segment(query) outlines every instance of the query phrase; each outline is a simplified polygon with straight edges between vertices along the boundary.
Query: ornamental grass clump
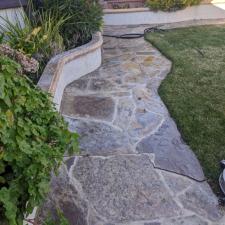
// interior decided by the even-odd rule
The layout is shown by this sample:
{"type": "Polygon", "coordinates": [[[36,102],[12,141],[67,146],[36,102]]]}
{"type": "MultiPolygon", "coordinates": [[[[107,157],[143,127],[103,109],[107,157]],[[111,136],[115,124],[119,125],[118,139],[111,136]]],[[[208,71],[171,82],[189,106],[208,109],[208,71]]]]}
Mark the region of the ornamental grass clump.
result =
{"type": "Polygon", "coordinates": [[[35,58],[39,63],[39,70],[35,77],[32,73],[27,75],[36,83],[40,76],[49,59],[59,53],[64,52],[65,48],[63,41],[63,38],[60,33],[62,26],[66,22],[68,18],[63,16],[59,18],[51,10],[46,12],[33,11],[34,16],[31,18],[26,14],[21,12],[20,15],[17,15],[15,21],[11,22],[8,18],[1,18],[4,22],[0,27],[0,34],[2,38],[2,43],[8,45],[12,48],[26,55],[26,56],[35,58]]]}
{"type": "Polygon", "coordinates": [[[68,131],[67,125],[59,114],[55,109],[50,96],[32,84],[32,83],[27,77],[20,74],[21,68],[17,63],[7,57],[1,55],[0,58],[0,225],[21,225],[23,220],[32,210],[42,202],[48,190],[51,172],[56,172],[62,162],[65,151],[71,153],[78,151],[77,134],[73,134],[68,131]]]}
{"type": "Polygon", "coordinates": [[[146,0],[146,6],[147,6],[152,10],[172,11],[173,11],[184,8],[190,6],[199,4],[202,0],[146,0]]]}
{"type": "Polygon", "coordinates": [[[91,40],[92,34],[100,30],[102,26],[103,22],[103,15],[102,8],[97,0],[43,0],[43,4],[40,10],[43,10],[47,12],[50,10],[55,12],[58,16],[58,18],[65,17],[69,17],[68,21],[62,25],[62,30],[61,35],[63,36],[64,42],[67,48],[73,48],[81,45],[91,40]]]}

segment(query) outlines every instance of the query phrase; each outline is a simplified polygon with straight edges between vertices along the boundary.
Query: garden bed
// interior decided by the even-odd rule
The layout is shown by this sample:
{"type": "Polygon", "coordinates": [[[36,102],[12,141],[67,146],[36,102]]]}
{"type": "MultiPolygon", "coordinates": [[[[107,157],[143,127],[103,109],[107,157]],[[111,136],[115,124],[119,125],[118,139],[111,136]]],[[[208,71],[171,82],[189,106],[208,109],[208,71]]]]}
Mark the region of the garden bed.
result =
{"type": "MultiPolygon", "coordinates": [[[[1,82],[1,113],[0,152],[1,156],[0,165],[0,224],[21,224],[25,217],[32,212],[35,207],[39,207],[47,193],[52,172],[56,172],[62,163],[65,152],[70,155],[79,153],[78,142],[78,135],[68,131],[68,125],[58,111],[64,88],[67,84],[82,76],[95,70],[101,63],[101,49],[102,41],[101,34],[96,32],[100,31],[102,23],[102,10],[99,4],[84,0],[57,1],[57,6],[54,0],[43,5],[30,3],[27,13],[22,12],[12,21],[7,17],[0,23],[1,31],[0,44],[1,58],[0,62],[1,82]],[[40,89],[36,86],[38,80],[40,89]]],[[[65,220],[59,212],[60,223],[65,220]]],[[[48,219],[45,224],[53,224],[48,219]]]]}
{"type": "Polygon", "coordinates": [[[150,11],[149,8],[139,8],[117,9],[104,9],[104,21],[105,25],[129,25],[152,24],[156,24],[173,23],[187,21],[196,20],[221,19],[225,19],[225,0],[215,0],[210,3],[207,1],[203,1],[200,5],[196,6],[192,6],[185,9],[172,12],[150,11]]]}

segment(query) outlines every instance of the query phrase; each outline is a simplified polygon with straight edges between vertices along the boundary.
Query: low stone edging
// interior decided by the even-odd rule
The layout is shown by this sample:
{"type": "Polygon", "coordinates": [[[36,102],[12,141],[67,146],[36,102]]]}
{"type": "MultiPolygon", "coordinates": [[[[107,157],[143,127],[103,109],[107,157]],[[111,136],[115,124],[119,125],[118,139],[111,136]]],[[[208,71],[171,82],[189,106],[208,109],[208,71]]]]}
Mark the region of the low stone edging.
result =
{"type": "Polygon", "coordinates": [[[101,33],[97,31],[97,33],[93,35],[92,39],[89,43],[55,56],[48,63],[38,83],[38,85],[41,89],[50,93],[53,97],[53,101],[56,105],[56,108],[59,110],[62,97],[64,89],[68,84],[84,75],[85,75],[97,69],[101,64],[102,59],[101,52],[101,48],[103,41],[101,33]]]}
{"type": "Polygon", "coordinates": [[[186,21],[197,20],[210,20],[225,19],[225,0],[214,0],[210,2],[210,4],[208,0],[207,1],[203,1],[203,3],[197,6],[189,7],[185,9],[172,12],[164,12],[160,11],[156,12],[151,11],[147,8],[120,9],[108,9],[104,10],[104,21],[105,25],[132,25],[151,24],[155,24],[174,23],[186,21]]]}

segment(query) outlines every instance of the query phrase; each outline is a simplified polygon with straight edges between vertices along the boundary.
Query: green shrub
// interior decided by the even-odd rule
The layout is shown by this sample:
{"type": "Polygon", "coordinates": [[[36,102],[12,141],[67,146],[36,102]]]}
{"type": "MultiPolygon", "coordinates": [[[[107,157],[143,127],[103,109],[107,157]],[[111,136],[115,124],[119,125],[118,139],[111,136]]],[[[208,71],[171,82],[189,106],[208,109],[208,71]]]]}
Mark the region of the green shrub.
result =
{"type": "Polygon", "coordinates": [[[3,43],[7,44],[13,48],[31,57],[35,58],[39,61],[40,67],[39,74],[40,74],[50,58],[58,53],[62,52],[65,48],[64,49],[63,39],[60,34],[60,30],[63,24],[66,22],[67,18],[64,17],[58,18],[53,12],[50,11],[46,12],[35,12],[35,17],[32,18],[32,20],[24,13],[20,15],[24,20],[20,20],[18,15],[15,23],[10,22],[10,20],[4,19],[6,24],[0,25],[1,33],[4,37],[3,43]]]}
{"type": "Polygon", "coordinates": [[[57,210],[57,218],[56,220],[52,218],[51,213],[49,213],[49,215],[47,219],[43,222],[43,225],[57,225],[55,224],[59,225],[57,224],[62,225],[70,225],[68,220],[65,217],[63,213],[64,212],[61,212],[58,208],[57,210]],[[56,221],[57,219],[57,223],[56,221]]]}
{"type": "Polygon", "coordinates": [[[47,192],[51,174],[51,170],[56,172],[62,161],[65,150],[70,153],[77,151],[77,134],[71,134],[68,130],[63,118],[56,112],[50,96],[33,85],[29,79],[19,73],[19,65],[7,57],[0,56],[0,224],[21,225],[24,217],[31,212],[33,208],[41,203],[47,192]]]}
{"type": "Polygon", "coordinates": [[[150,9],[154,10],[171,11],[172,11],[184,8],[188,6],[195,5],[199,4],[202,0],[146,0],[146,4],[150,9]]]}
{"type": "Polygon", "coordinates": [[[63,24],[62,35],[63,36],[65,45],[69,48],[76,47],[85,43],[91,39],[91,35],[95,32],[100,30],[103,22],[102,15],[103,15],[101,7],[97,0],[44,0],[43,7],[44,11],[53,10],[58,14],[59,18],[69,16],[69,18],[67,22],[63,24]]]}

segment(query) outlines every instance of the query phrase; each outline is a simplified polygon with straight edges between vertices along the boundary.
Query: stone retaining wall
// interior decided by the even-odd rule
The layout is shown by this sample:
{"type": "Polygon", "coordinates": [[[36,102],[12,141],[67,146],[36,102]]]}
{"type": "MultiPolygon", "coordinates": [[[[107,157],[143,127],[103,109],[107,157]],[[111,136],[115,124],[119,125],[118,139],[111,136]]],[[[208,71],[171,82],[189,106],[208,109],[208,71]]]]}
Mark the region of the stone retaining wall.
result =
{"type": "Polygon", "coordinates": [[[41,89],[49,92],[53,97],[53,101],[56,105],[56,108],[59,109],[64,89],[68,84],[77,79],[97,69],[101,64],[102,59],[101,52],[101,48],[103,41],[102,37],[100,32],[93,35],[92,40],[88,43],[82,46],[63,53],[56,56],[50,60],[45,69],[38,83],[38,85],[41,89]]]}

